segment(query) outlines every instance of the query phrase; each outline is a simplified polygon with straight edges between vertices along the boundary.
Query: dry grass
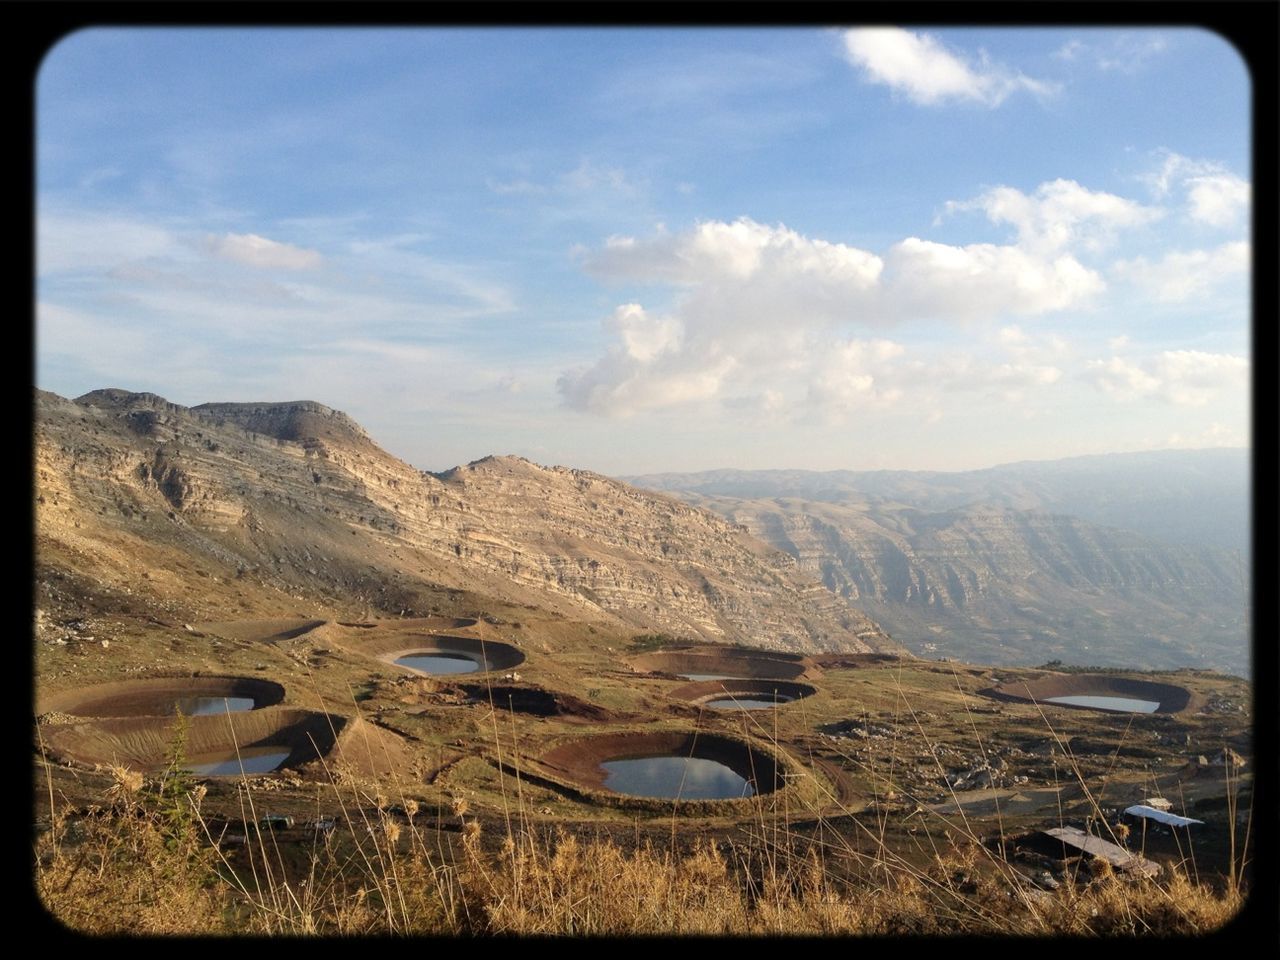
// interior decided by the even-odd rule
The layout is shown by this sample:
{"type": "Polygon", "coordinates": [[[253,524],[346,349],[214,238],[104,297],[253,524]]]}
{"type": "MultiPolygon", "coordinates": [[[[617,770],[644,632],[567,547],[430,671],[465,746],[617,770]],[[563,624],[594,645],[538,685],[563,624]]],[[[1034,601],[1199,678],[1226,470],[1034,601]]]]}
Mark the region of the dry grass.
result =
{"type": "MultiPolygon", "coordinates": [[[[73,821],[59,812],[34,847],[36,890],[50,913],[70,928],[89,933],[327,935],[812,935],[839,934],[890,935],[1192,935],[1210,932],[1230,920],[1243,904],[1243,858],[1222,890],[1175,870],[1158,880],[1129,880],[1092,863],[1052,892],[1035,889],[999,849],[993,852],[963,818],[926,837],[934,856],[923,865],[908,862],[885,843],[885,821],[874,816],[851,821],[858,836],[826,829],[801,834],[785,811],[757,815],[742,839],[679,841],[673,815],[671,841],[662,848],[644,840],[625,848],[609,837],[582,839],[562,829],[538,834],[527,816],[520,779],[502,785],[503,809],[483,825],[461,797],[453,805],[456,848],[442,849],[441,833],[419,823],[417,802],[385,786],[333,785],[346,829],[318,835],[310,846],[280,843],[260,822],[247,782],[241,784],[242,820],[251,827],[247,842],[231,853],[216,841],[199,811],[204,788],[177,771],[152,782],[121,768],[96,813],[73,821]]],[[[924,733],[907,702],[902,726],[924,733]]],[[[1066,750],[1069,765],[1090,799],[1094,797],[1066,750]]],[[[900,789],[887,772],[884,790],[900,789]]],[[[494,739],[502,745],[495,711],[494,739]]]]}
{"type": "Polygon", "coordinates": [[[252,836],[245,861],[233,864],[199,836],[200,822],[175,837],[163,815],[133,798],[73,824],[61,820],[36,843],[36,887],[48,910],[67,926],[89,933],[350,935],[355,934],[687,935],[962,934],[1201,934],[1232,918],[1243,902],[1237,887],[1220,893],[1177,872],[1163,881],[1127,881],[1099,868],[1051,893],[1031,891],[1009,871],[989,870],[988,852],[969,844],[949,848],[923,870],[865,855],[836,869],[837,852],[785,833],[779,848],[772,839],[717,845],[705,839],[681,854],[646,843],[627,851],[610,839],[583,840],[563,831],[551,836],[506,835],[498,849],[485,852],[479,820],[463,818],[461,857],[447,866],[420,827],[380,811],[367,825],[316,845],[304,870],[289,869],[270,832],[252,836]]]}

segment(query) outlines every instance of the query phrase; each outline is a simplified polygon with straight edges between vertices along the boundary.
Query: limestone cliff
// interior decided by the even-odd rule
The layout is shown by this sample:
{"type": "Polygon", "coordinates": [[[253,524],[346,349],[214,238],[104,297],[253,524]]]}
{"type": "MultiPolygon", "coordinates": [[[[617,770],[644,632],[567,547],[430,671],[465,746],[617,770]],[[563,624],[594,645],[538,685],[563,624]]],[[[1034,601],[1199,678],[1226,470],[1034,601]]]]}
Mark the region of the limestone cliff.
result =
{"type": "Polygon", "coordinates": [[[317,403],[212,403],[186,409],[155,395],[98,390],[72,401],[41,392],[36,395],[37,542],[115,558],[112,577],[127,577],[131,564],[180,583],[172,557],[187,557],[288,590],[308,588],[393,611],[416,583],[438,584],[586,618],[603,616],[641,629],[783,649],[861,651],[896,648],[867,616],[799,571],[796,560],[708,511],[588,472],[534,464],[514,457],[491,457],[436,475],[417,470],[381,450],[351,418],[317,403]]]}

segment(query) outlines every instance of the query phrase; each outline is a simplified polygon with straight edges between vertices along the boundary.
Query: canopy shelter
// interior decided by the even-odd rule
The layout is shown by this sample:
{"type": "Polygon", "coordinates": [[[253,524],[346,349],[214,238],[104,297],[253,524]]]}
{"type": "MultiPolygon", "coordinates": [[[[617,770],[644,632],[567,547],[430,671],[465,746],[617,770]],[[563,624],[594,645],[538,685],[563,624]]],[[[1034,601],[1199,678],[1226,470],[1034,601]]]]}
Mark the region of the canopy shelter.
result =
{"type": "Polygon", "coordinates": [[[1180,816],[1146,805],[1133,805],[1123,811],[1125,815],[1136,818],[1153,820],[1169,826],[1178,827],[1184,827],[1194,824],[1203,824],[1204,821],[1180,816]]]}

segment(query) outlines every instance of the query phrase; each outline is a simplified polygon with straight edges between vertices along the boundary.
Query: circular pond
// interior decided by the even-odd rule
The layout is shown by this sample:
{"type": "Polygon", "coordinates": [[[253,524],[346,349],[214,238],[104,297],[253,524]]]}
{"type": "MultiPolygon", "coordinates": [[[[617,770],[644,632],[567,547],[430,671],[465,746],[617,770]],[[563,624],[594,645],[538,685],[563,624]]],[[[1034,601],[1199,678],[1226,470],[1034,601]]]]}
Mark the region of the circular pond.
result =
{"type": "Polygon", "coordinates": [[[281,684],[258,678],[223,676],[194,676],[190,677],[129,680],[91,686],[41,698],[38,713],[57,712],[79,717],[155,717],[182,714],[192,717],[249,711],[277,704],[283,700],[285,691],[281,684]]]}
{"type": "Polygon", "coordinates": [[[421,674],[437,676],[510,669],[524,662],[524,654],[512,645],[496,641],[483,641],[477,638],[450,636],[425,636],[411,648],[397,650],[383,655],[383,660],[421,674]]]}
{"type": "Polygon", "coordinates": [[[596,736],[563,744],[542,757],[545,768],[580,786],[628,797],[663,800],[729,800],[772,792],[783,785],[781,764],[772,754],[735,739],[720,734],[669,732],[648,734],[637,733],[596,736]]]}
{"type": "Polygon", "coordinates": [[[717,710],[755,710],[770,709],[811,695],[816,692],[815,688],[807,684],[778,680],[711,679],[685,684],[670,691],[670,696],[717,710]]]}
{"type": "Polygon", "coordinates": [[[1055,674],[1028,681],[1009,680],[996,687],[981,691],[984,695],[1009,702],[1038,703],[1067,708],[1126,713],[1178,713],[1193,706],[1193,695],[1187,688],[1168,683],[1103,674],[1055,674]]]}
{"type": "Polygon", "coordinates": [[[742,679],[795,679],[803,676],[810,665],[806,658],[799,655],[778,652],[729,647],[702,646],[662,651],[639,655],[628,661],[632,668],[640,672],[668,674],[699,682],[742,679]]]}
{"type": "MultiPolygon", "coordinates": [[[[183,765],[202,776],[216,776],[265,773],[283,766],[300,766],[328,754],[348,721],[344,717],[304,710],[281,707],[224,715],[198,715],[185,721],[183,765]]],[[[43,728],[42,739],[55,756],[86,764],[120,764],[147,773],[165,770],[173,762],[177,719],[172,717],[136,716],[97,719],[75,724],[60,724],[43,728]]]]}

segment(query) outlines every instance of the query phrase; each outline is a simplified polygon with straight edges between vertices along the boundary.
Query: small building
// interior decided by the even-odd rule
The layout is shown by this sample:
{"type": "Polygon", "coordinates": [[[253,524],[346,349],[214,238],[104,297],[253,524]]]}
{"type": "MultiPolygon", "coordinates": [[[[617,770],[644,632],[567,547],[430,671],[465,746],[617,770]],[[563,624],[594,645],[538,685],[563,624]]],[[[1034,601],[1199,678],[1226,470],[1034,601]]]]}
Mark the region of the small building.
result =
{"type": "Polygon", "coordinates": [[[1091,835],[1076,827],[1059,827],[1040,831],[1043,835],[1060,844],[1059,849],[1065,853],[1070,849],[1087,856],[1100,858],[1108,861],[1114,869],[1120,872],[1155,878],[1160,872],[1160,866],[1113,843],[1091,835]]]}

